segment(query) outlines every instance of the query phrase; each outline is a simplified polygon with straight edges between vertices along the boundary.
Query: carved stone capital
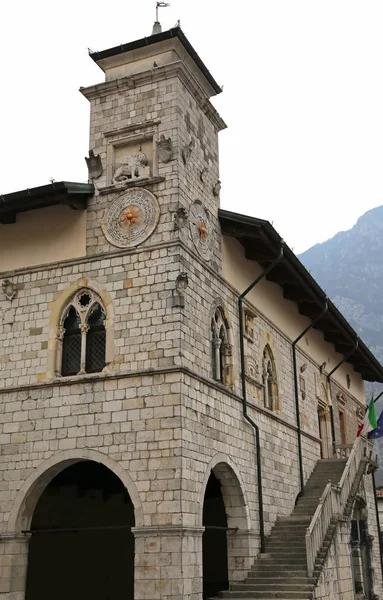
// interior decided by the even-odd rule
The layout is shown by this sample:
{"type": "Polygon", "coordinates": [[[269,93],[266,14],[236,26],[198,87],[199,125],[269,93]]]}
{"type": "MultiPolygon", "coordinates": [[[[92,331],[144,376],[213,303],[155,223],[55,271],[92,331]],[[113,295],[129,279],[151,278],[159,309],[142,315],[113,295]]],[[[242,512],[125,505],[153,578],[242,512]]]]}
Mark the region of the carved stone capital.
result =
{"type": "Polygon", "coordinates": [[[217,349],[219,349],[221,346],[222,340],[218,337],[213,337],[212,343],[214,348],[217,349]]]}
{"type": "Polygon", "coordinates": [[[65,332],[65,328],[61,326],[59,328],[58,326],[56,337],[57,340],[62,341],[64,337],[65,332]]]}

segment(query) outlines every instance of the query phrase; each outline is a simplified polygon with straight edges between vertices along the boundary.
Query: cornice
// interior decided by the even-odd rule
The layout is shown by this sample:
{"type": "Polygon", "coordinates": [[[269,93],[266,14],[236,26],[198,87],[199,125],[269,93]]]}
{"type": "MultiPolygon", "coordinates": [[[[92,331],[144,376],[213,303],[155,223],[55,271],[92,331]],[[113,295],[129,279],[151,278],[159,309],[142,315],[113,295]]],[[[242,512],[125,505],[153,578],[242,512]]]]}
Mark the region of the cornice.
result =
{"type": "Polygon", "coordinates": [[[211,103],[205,92],[190,71],[182,61],[175,61],[175,62],[136,74],[105,82],[84,88],[80,88],[80,92],[90,101],[114,93],[122,93],[140,86],[156,83],[163,80],[178,77],[183,84],[194,97],[198,105],[215,127],[217,131],[221,131],[227,127],[225,123],[211,103]]]}

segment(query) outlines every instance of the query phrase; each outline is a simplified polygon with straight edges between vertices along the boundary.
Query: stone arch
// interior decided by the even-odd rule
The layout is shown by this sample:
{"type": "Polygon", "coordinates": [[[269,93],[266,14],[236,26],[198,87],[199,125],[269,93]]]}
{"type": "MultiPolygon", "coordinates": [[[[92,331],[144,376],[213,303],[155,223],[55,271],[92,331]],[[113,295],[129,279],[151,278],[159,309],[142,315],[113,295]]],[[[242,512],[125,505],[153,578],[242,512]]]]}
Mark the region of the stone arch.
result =
{"type": "Polygon", "coordinates": [[[134,507],[135,520],[136,526],[143,526],[143,510],[141,500],[135,484],[128,471],[123,468],[115,461],[99,451],[91,450],[69,450],[53,456],[39,465],[24,483],[18,493],[15,501],[11,510],[8,522],[8,532],[14,534],[29,530],[35,507],[43,491],[53,478],[66,468],[77,462],[89,460],[102,464],[106,467],[118,477],[126,489],[130,497],[134,507]]]}
{"type": "Polygon", "coordinates": [[[89,279],[85,277],[81,277],[63,290],[51,305],[49,324],[48,353],[47,379],[52,379],[58,375],[58,352],[61,343],[60,332],[62,323],[63,313],[73,297],[80,289],[91,290],[100,299],[106,316],[105,323],[106,340],[105,353],[105,361],[106,365],[104,371],[113,370],[114,360],[114,307],[110,296],[106,290],[97,282],[89,279]]]}
{"type": "Polygon", "coordinates": [[[203,527],[204,500],[208,483],[211,473],[219,480],[226,514],[228,531],[226,535],[227,551],[227,562],[229,583],[242,580],[251,566],[255,556],[258,535],[251,528],[250,512],[246,493],[240,473],[230,458],[224,454],[219,453],[214,456],[207,467],[201,491],[199,519],[199,525],[203,527]]]}
{"type": "Polygon", "coordinates": [[[203,503],[207,484],[212,470],[222,485],[222,492],[227,514],[228,522],[228,527],[238,527],[238,529],[246,530],[250,530],[250,519],[249,506],[247,501],[245,489],[239,473],[237,469],[229,457],[224,454],[220,453],[214,456],[207,467],[202,485],[199,518],[199,526],[202,526],[203,512],[203,503]]]}

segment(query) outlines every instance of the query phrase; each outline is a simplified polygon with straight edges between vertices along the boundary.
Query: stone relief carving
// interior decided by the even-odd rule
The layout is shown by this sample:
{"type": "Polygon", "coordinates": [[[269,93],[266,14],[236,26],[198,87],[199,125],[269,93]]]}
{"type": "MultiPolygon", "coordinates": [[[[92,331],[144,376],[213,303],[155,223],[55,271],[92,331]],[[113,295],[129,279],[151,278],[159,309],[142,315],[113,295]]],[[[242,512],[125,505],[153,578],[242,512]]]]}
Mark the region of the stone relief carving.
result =
{"type": "Polygon", "coordinates": [[[89,150],[89,157],[84,157],[87,165],[89,177],[91,179],[95,179],[101,176],[103,172],[103,168],[101,158],[99,154],[95,155],[93,150],[89,150]]]}
{"type": "Polygon", "coordinates": [[[112,202],[106,212],[101,225],[105,236],[108,241],[115,246],[123,248],[135,247],[144,241],[152,234],[156,227],[160,216],[160,208],[156,197],[150,192],[143,188],[131,188],[124,193],[120,193],[112,202]]]}
{"type": "Polygon", "coordinates": [[[342,392],[338,392],[336,396],[339,403],[343,405],[345,405],[347,403],[347,399],[343,393],[342,392]]]}
{"type": "Polygon", "coordinates": [[[184,293],[188,286],[188,276],[186,272],[182,272],[177,276],[175,288],[173,295],[173,307],[184,307],[185,303],[184,293]]]}
{"type": "Polygon", "coordinates": [[[256,317],[252,312],[245,308],[243,316],[244,320],[244,334],[247,339],[252,342],[254,341],[254,325],[255,317],[256,317]]]}
{"type": "Polygon", "coordinates": [[[205,184],[208,182],[209,176],[209,172],[208,167],[204,167],[201,171],[200,174],[200,178],[201,182],[205,184]]]}
{"type": "Polygon", "coordinates": [[[148,166],[148,158],[144,152],[140,151],[140,152],[124,156],[122,160],[116,165],[116,169],[113,178],[113,183],[117,185],[122,185],[129,180],[140,179],[150,177],[150,166],[148,166]]]}
{"type": "Polygon", "coordinates": [[[252,357],[248,356],[246,356],[246,375],[252,379],[257,381],[259,374],[259,368],[257,363],[252,357]]]}
{"type": "Polygon", "coordinates": [[[217,197],[220,195],[221,188],[221,184],[220,180],[217,180],[217,181],[213,187],[213,194],[216,198],[217,197]]]}
{"type": "Polygon", "coordinates": [[[306,394],[306,383],[305,378],[301,375],[299,375],[299,387],[301,392],[301,396],[303,400],[305,400],[306,394]]]}
{"type": "Polygon", "coordinates": [[[175,288],[178,293],[182,293],[187,289],[188,285],[188,276],[186,272],[181,272],[178,276],[176,280],[176,288],[175,288]]]}
{"type": "Polygon", "coordinates": [[[193,146],[194,146],[193,141],[190,141],[189,144],[185,145],[182,149],[181,153],[184,164],[186,165],[191,155],[193,146]]]}
{"type": "Polygon", "coordinates": [[[159,141],[157,142],[158,156],[161,161],[165,163],[169,162],[171,160],[173,151],[171,137],[167,138],[162,134],[159,141]]]}
{"type": "Polygon", "coordinates": [[[182,228],[187,224],[188,216],[188,212],[185,208],[181,207],[177,209],[177,210],[174,214],[174,229],[178,230],[182,228]]]}
{"type": "Polygon", "coordinates": [[[13,300],[17,294],[17,291],[15,285],[9,280],[6,279],[2,281],[2,290],[5,296],[9,301],[13,300]]]}
{"type": "Polygon", "coordinates": [[[210,260],[214,244],[214,234],[210,216],[208,212],[199,200],[195,200],[191,206],[190,211],[189,225],[192,238],[195,246],[200,255],[206,260],[210,260]]]}

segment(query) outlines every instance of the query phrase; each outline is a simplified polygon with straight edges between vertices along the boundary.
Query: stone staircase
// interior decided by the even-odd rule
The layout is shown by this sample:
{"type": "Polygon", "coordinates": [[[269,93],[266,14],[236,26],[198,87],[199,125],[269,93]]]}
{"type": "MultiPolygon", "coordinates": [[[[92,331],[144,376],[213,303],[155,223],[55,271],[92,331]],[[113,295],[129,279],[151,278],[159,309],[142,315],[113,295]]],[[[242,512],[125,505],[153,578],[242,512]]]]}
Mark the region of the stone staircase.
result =
{"type": "Polygon", "coordinates": [[[316,559],[313,575],[310,579],[307,573],[307,562],[305,538],[307,528],[317,508],[321,497],[329,481],[333,484],[337,484],[341,478],[347,459],[318,460],[318,462],[304,489],[304,494],[299,498],[291,515],[278,519],[266,543],[266,552],[257,559],[244,581],[239,583],[233,583],[228,591],[223,591],[218,594],[218,598],[235,598],[245,600],[259,599],[306,600],[311,600],[316,583],[336,526],[336,522],[330,524],[322,549],[316,559]]]}

